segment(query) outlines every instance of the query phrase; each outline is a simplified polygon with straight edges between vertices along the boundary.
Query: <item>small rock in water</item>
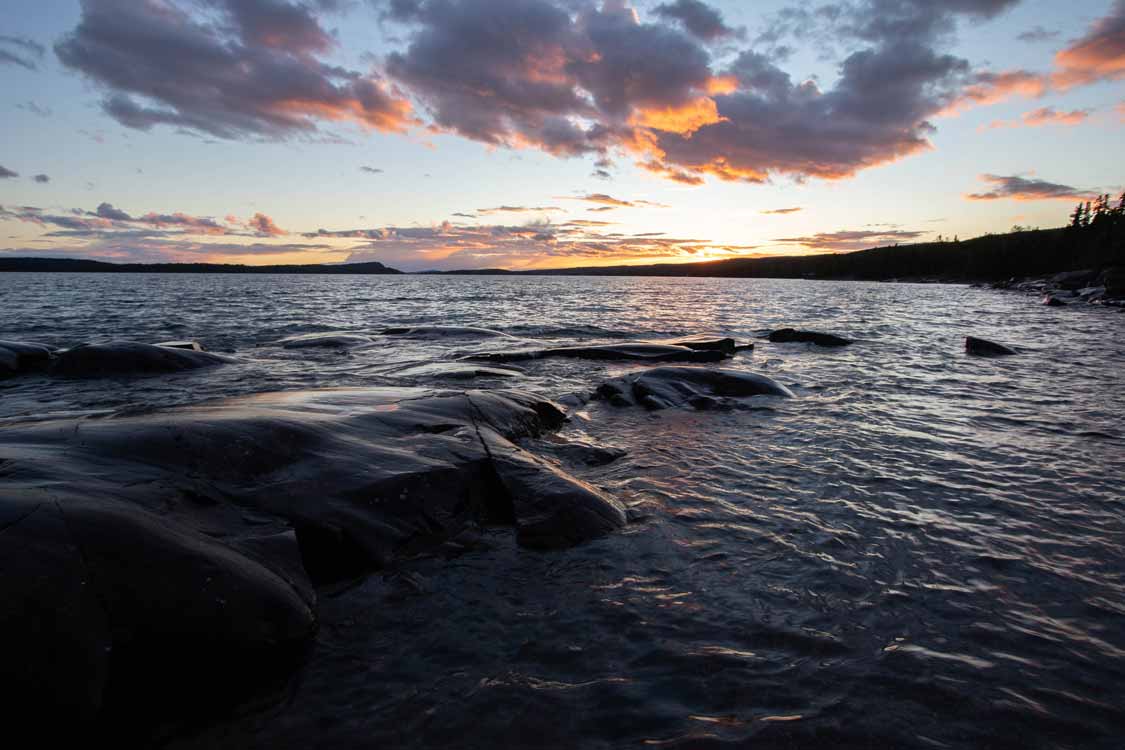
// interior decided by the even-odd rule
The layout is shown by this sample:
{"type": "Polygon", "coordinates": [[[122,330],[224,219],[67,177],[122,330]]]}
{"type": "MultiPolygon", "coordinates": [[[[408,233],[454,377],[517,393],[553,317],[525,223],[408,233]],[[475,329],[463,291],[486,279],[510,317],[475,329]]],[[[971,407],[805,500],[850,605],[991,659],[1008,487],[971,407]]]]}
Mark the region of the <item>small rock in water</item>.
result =
{"type": "Polygon", "coordinates": [[[1014,355],[1019,352],[1007,346],[976,337],[968,336],[965,340],[965,348],[967,353],[975,355],[987,356],[994,355],[1014,355]]]}
{"type": "Polygon", "coordinates": [[[848,339],[832,334],[810,331],[797,330],[792,328],[786,328],[771,332],[768,338],[771,343],[811,343],[825,347],[840,347],[852,344],[853,340],[848,339]]]}
{"type": "Polygon", "coordinates": [[[1058,297],[1053,295],[1047,295],[1043,300],[1042,304],[1049,307],[1058,307],[1065,306],[1068,304],[1058,297]]]}
{"type": "Polygon", "coordinates": [[[790,389],[768,377],[752,373],[732,370],[682,367],[663,367],[610,379],[598,388],[598,396],[617,406],[641,405],[653,410],[686,405],[702,410],[725,406],[724,399],[771,395],[791,398],[795,396],[790,389]]]}

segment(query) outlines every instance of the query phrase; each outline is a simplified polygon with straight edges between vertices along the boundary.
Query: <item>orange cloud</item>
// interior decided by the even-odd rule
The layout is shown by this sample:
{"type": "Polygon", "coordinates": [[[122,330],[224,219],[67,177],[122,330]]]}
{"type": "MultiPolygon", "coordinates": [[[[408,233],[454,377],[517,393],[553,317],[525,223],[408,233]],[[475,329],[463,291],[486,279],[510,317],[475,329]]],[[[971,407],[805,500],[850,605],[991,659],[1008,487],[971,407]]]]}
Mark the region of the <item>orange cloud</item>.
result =
{"type": "Polygon", "coordinates": [[[278,227],[271,218],[264,214],[259,212],[254,215],[247,223],[247,226],[258,234],[265,236],[281,236],[289,233],[278,227]]]}
{"type": "Polygon", "coordinates": [[[1095,22],[1085,36],[1055,55],[1055,63],[1058,70],[1052,77],[1053,84],[1062,90],[1099,81],[1110,81],[1125,78],[1125,2],[1118,0],[1109,15],[1095,22]]]}
{"type": "Polygon", "coordinates": [[[1090,110],[1073,110],[1068,112],[1056,110],[1052,107],[1042,107],[1024,114],[1020,120],[1014,121],[996,120],[989,124],[988,128],[994,129],[998,128],[1037,127],[1048,125],[1055,125],[1074,126],[1086,121],[1090,115],[1090,110]]]}
{"type": "Polygon", "coordinates": [[[986,106],[1003,101],[1014,96],[1021,96],[1029,98],[1039,98],[1047,92],[1047,81],[1042,75],[1024,70],[1013,70],[999,73],[979,73],[976,83],[965,88],[958,97],[939,114],[946,116],[956,115],[974,106],[986,106]]]}

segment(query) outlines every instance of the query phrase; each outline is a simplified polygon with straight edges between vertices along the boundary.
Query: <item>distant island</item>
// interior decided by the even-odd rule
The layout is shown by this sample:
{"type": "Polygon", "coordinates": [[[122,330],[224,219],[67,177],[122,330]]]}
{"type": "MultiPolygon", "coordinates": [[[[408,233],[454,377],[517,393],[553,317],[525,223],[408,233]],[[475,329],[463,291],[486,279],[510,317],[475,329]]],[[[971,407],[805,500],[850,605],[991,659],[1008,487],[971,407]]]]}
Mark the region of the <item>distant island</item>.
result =
{"type": "MultiPolygon", "coordinates": [[[[1078,269],[1125,266],[1125,211],[1119,208],[1098,214],[1077,215],[1070,226],[1056,229],[1019,230],[1001,234],[988,234],[977,238],[879,247],[857,252],[728,259],[719,261],[512,271],[503,269],[432,271],[424,273],[452,275],[543,275],[786,278],[838,280],[917,280],[955,282],[995,281],[1017,277],[1030,277],[1078,269]]],[[[376,262],[342,264],[253,266],[214,264],[121,264],[90,260],[0,257],[0,272],[225,273],[283,274],[397,274],[404,273],[376,262]]]]}
{"type": "Polygon", "coordinates": [[[58,272],[81,273],[172,273],[195,274],[204,273],[217,274],[318,274],[345,275],[402,274],[399,270],[388,267],[378,262],[370,262],[334,265],[330,264],[280,265],[251,266],[236,264],[187,263],[118,263],[81,259],[21,257],[6,258],[0,257],[0,272],[58,272]]]}

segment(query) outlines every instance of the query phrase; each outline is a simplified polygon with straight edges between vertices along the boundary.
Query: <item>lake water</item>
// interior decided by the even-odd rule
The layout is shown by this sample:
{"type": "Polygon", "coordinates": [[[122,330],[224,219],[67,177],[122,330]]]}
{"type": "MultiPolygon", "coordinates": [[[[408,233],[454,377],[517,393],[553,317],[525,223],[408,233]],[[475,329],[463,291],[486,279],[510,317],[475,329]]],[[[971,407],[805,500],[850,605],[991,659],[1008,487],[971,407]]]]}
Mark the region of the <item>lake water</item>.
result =
{"type": "MultiPolygon", "coordinates": [[[[767,374],[792,388],[798,399],[750,399],[748,410],[714,411],[617,409],[596,401],[577,408],[561,435],[628,450],[624,459],[579,473],[629,506],[634,520],[624,532],[565,552],[534,552],[516,547],[510,532],[486,532],[480,545],[452,559],[422,559],[321,596],[322,625],[312,656],[285,701],[178,742],[180,747],[642,747],[1119,748],[1125,738],[1125,314],[1091,306],[1047,308],[1024,296],[958,286],[762,280],[540,277],[68,275],[0,274],[0,338],[64,345],[119,338],[148,342],[192,337],[242,363],[156,379],[72,381],[35,376],[0,381],[0,424],[55,416],[162,407],[257,391],[335,386],[402,384],[389,366],[519,347],[505,339],[379,340],[377,346],[349,353],[277,347],[273,342],[293,334],[339,330],[366,333],[408,324],[471,325],[558,344],[716,334],[749,341],[785,325],[833,332],[858,340],[844,349],[762,342],[721,366],[767,374]],[[991,359],[964,354],[966,334],[1022,347],[1021,356],[991,359]]],[[[477,381],[473,387],[519,387],[557,398],[588,392],[636,364],[539,359],[518,381],[477,381]]]]}

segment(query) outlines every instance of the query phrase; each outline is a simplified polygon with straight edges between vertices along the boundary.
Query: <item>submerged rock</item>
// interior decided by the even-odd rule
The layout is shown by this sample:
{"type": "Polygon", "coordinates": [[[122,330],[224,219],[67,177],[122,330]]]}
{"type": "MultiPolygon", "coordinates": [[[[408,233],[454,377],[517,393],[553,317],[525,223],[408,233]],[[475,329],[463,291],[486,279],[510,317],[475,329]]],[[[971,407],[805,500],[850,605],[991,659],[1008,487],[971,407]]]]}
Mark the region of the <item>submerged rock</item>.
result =
{"type": "Polygon", "coordinates": [[[729,357],[729,353],[719,349],[699,349],[676,345],[645,343],[618,343],[502,352],[473,355],[467,359],[483,361],[502,362],[522,361],[547,358],[571,358],[591,360],[620,361],[646,361],[717,362],[729,357]]]}
{"type": "Polygon", "coordinates": [[[1043,300],[1042,304],[1049,307],[1058,307],[1065,306],[1068,304],[1058,297],[1053,295],[1047,295],[1043,300]]]}
{"type": "Polygon", "coordinates": [[[680,367],[663,367],[637,373],[633,373],[607,381],[598,388],[597,395],[615,405],[621,406],[640,405],[650,409],[663,409],[668,407],[689,405],[701,409],[728,405],[726,399],[768,395],[790,398],[795,397],[790,389],[766,376],[733,370],[680,367]]]}
{"type": "Polygon", "coordinates": [[[232,358],[206,352],[130,342],[116,341],[110,343],[81,345],[61,352],[51,364],[51,374],[85,378],[109,376],[150,375],[163,374],[214,366],[234,362],[232,358]]]}
{"type": "Polygon", "coordinates": [[[374,344],[374,339],[366,335],[342,332],[324,332],[307,334],[289,337],[277,342],[287,349],[324,347],[325,348],[351,348],[374,344]]]}
{"type": "Polygon", "coordinates": [[[167,701],[160,709],[190,715],[240,673],[252,680],[274,668],[290,668],[294,648],[308,638],[314,627],[312,584],[345,579],[438,546],[480,523],[514,523],[521,545],[545,548],[579,543],[621,528],[626,516],[615,500],[513,443],[559,426],[566,417],[553,402],[522,392],[376,388],[272,393],[137,415],[24,423],[0,429],[3,483],[0,487],[0,681],[15,699],[4,706],[19,716],[26,710],[69,727],[87,726],[120,714],[126,725],[146,722],[151,701],[167,701]]]}
{"type": "Polygon", "coordinates": [[[794,342],[811,343],[825,347],[840,347],[852,344],[853,340],[848,339],[832,334],[809,331],[798,330],[791,328],[786,328],[771,332],[768,337],[769,341],[773,343],[790,343],[794,342]]]}
{"type": "Polygon", "coordinates": [[[54,351],[51,347],[37,343],[0,340],[0,377],[13,375],[35,369],[42,369],[48,365],[54,351]]]}
{"type": "Polygon", "coordinates": [[[1019,352],[1007,346],[976,337],[968,336],[965,340],[965,348],[967,353],[975,355],[989,356],[996,355],[1014,355],[1019,352]]]}
{"type": "Polygon", "coordinates": [[[518,377],[524,374],[524,370],[516,367],[506,366],[475,364],[464,361],[458,362],[436,362],[411,365],[400,369],[387,371],[381,373],[395,377],[404,377],[417,378],[421,377],[455,379],[471,379],[479,377],[500,377],[505,378],[518,377]]]}

